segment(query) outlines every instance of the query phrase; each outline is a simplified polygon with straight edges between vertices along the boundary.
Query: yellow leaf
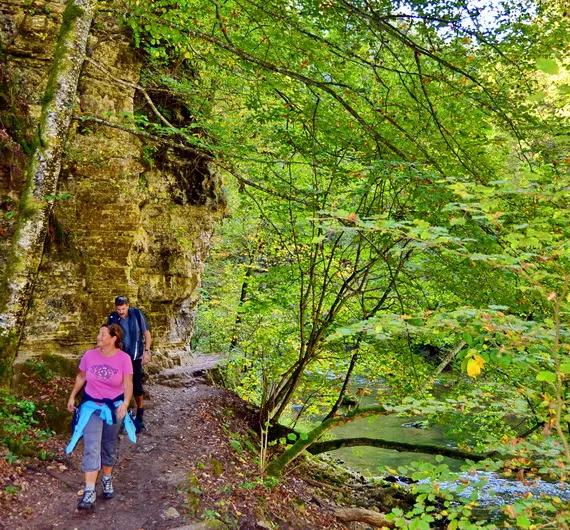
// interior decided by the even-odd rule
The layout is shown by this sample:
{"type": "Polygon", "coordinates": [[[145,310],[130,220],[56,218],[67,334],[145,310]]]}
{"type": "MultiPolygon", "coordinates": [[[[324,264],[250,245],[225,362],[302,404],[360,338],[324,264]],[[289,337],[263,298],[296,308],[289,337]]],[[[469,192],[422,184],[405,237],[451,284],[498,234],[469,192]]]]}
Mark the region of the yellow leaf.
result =
{"type": "Polygon", "coordinates": [[[486,361],[485,360],[485,359],[478,355],[474,355],[473,358],[481,369],[484,365],[486,361]]]}
{"type": "Polygon", "coordinates": [[[474,359],[469,359],[467,365],[467,374],[472,377],[475,378],[479,375],[481,371],[481,367],[478,362],[474,359]]]}

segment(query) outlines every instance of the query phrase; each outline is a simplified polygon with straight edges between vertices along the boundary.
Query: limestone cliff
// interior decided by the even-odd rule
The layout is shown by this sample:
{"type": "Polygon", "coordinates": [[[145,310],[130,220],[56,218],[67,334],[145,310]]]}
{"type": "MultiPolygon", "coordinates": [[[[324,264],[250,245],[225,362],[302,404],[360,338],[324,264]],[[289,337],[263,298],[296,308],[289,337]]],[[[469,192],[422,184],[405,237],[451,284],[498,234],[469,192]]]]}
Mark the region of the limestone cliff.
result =
{"type": "MultiPolygon", "coordinates": [[[[129,34],[120,25],[110,2],[96,12],[91,27],[87,51],[72,111],[74,117],[65,138],[61,138],[64,147],[55,199],[37,278],[34,284],[15,363],[47,353],[74,357],[93,344],[98,325],[104,321],[117,294],[127,294],[134,305],[144,310],[151,325],[155,346],[163,352],[185,344],[191,333],[200,280],[215,223],[223,213],[221,183],[211,159],[168,145],[145,145],[145,139],[120,129],[76,119],[81,116],[97,117],[117,124],[132,115],[139,97],[136,88],[144,59],[133,47],[129,34]]],[[[31,142],[42,105],[66,1],[3,0],[0,6],[0,83],[4,91],[0,104],[0,145],[5,161],[0,166],[0,252],[0,274],[5,274],[10,265],[7,257],[17,220],[22,213],[20,200],[24,183],[22,167],[27,163],[26,138],[31,142]]]]}

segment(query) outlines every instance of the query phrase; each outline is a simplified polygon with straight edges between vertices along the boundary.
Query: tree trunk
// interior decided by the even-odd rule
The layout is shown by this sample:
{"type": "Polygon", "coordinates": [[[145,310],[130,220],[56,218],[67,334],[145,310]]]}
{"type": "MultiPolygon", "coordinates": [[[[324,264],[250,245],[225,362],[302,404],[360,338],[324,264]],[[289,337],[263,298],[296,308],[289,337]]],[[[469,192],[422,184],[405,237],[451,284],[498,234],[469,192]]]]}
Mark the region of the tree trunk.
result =
{"type": "Polygon", "coordinates": [[[460,342],[445,358],[439,365],[423,386],[423,391],[426,392],[433,383],[436,378],[446,367],[458,354],[463,348],[466,344],[465,340],[460,342]]]}
{"type": "Polygon", "coordinates": [[[307,363],[305,360],[306,356],[305,358],[299,361],[299,364],[289,378],[285,385],[283,385],[276,396],[272,396],[269,398],[272,405],[272,409],[276,409],[271,418],[271,423],[277,423],[279,420],[281,415],[284,411],[292,395],[299,383],[307,363]]]}
{"type": "MultiPolygon", "coordinates": [[[[239,302],[236,316],[231,334],[231,339],[230,348],[236,348],[239,341],[238,337],[239,333],[239,328],[242,320],[241,318],[240,309],[245,303],[249,293],[249,280],[253,273],[258,252],[262,245],[258,245],[249,261],[245,276],[241,286],[239,302]]],[[[259,233],[259,229],[256,235],[256,237],[259,233]]]]}
{"type": "Polygon", "coordinates": [[[307,450],[314,455],[346,447],[366,446],[383,448],[401,452],[409,452],[440,455],[462,460],[471,460],[477,462],[495,455],[495,452],[484,454],[477,454],[452,448],[427,444],[412,444],[404,442],[396,442],[387,440],[363,437],[350,438],[331,440],[313,443],[307,450]]]}
{"type": "Polygon", "coordinates": [[[27,170],[26,186],[23,190],[18,221],[5,274],[1,281],[0,316],[0,386],[9,386],[12,378],[12,367],[17,351],[29,303],[42,257],[45,239],[54,202],[61,165],[61,154],[69,126],[80,74],[84,60],[88,36],[97,0],[68,0],[63,16],[54,55],[54,59],[43,100],[42,110],[38,125],[35,146],[27,170]]]}
{"type": "Polygon", "coordinates": [[[269,475],[276,476],[280,476],[287,465],[321,437],[325,433],[334,427],[348,423],[356,419],[366,417],[377,415],[389,415],[395,413],[386,409],[382,405],[354,410],[343,416],[329,419],[324,421],[302,438],[301,437],[289,448],[278,457],[271,461],[266,470],[269,475]]]}
{"type": "Polygon", "coordinates": [[[395,526],[393,522],[386,520],[385,515],[377,512],[361,508],[339,508],[334,511],[335,516],[343,522],[360,522],[372,525],[379,528],[394,528],[395,526]]]}
{"type": "Polygon", "coordinates": [[[338,410],[342,404],[344,398],[349,384],[351,379],[352,373],[357,362],[359,355],[359,345],[357,345],[356,350],[351,359],[350,364],[345,377],[343,385],[335,403],[327,415],[324,419],[326,420],[332,418],[337,414],[338,410]]]}

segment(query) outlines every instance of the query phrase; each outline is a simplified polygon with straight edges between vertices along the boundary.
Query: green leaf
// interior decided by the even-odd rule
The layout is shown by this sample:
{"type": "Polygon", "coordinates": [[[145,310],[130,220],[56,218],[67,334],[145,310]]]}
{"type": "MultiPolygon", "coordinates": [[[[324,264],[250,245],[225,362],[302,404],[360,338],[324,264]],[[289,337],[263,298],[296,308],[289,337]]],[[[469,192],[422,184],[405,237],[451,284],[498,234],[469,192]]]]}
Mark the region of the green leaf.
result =
{"type": "Polygon", "coordinates": [[[556,60],[552,59],[541,58],[536,60],[537,68],[541,71],[550,75],[554,75],[559,73],[559,68],[556,60]]]}
{"type": "Polygon", "coordinates": [[[232,439],[230,439],[229,443],[231,444],[230,445],[235,451],[239,453],[243,452],[243,449],[241,444],[238,440],[232,439]]]}
{"type": "Polygon", "coordinates": [[[420,519],[412,519],[407,527],[411,530],[428,530],[430,529],[429,524],[428,522],[420,519]]]}
{"type": "Polygon", "coordinates": [[[294,433],[290,433],[287,435],[287,439],[290,441],[296,441],[297,439],[297,435],[294,433]]]}
{"type": "Polygon", "coordinates": [[[526,515],[521,515],[517,518],[516,522],[518,526],[522,528],[530,528],[531,524],[530,520],[529,519],[526,515]]]}
{"type": "Polygon", "coordinates": [[[552,372],[548,371],[542,371],[536,376],[537,381],[541,381],[553,383],[556,381],[556,374],[552,372]]]}
{"type": "Polygon", "coordinates": [[[496,357],[496,361],[499,366],[504,369],[508,368],[512,362],[512,358],[510,355],[506,355],[502,354],[504,355],[498,356],[496,357]]]}
{"type": "Polygon", "coordinates": [[[563,373],[570,373],[570,363],[564,363],[560,365],[560,372],[563,373]]]}
{"type": "Polygon", "coordinates": [[[538,92],[533,94],[528,97],[528,100],[534,102],[540,102],[544,100],[546,96],[546,93],[544,92],[538,92]]]}
{"type": "Polygon", "coordinates": [[[465,219],[462,217],[454,218],[456,217],[452,218],[451,218],[449,222],[450,226],[452,226],[465,225],[466,223],[465,219]]]}
{"type": "Polygon", "coordinates": [[[309,438],[307,433],[303,432],[301,432],[299,436],[302,441],[305,441],[309,439],[307,438],[309,438]]]}

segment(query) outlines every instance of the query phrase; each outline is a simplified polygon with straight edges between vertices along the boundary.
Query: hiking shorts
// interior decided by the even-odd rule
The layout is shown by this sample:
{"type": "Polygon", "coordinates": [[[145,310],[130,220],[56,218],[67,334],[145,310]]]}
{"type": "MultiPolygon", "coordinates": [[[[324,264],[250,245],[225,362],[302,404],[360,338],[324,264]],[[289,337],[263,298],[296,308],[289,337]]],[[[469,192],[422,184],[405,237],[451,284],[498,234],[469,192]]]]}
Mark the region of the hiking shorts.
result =
{"type": "Polygon", "coordinates": [[[83,472],[99,471],[102,466],[113,467],[117,460],[119,441],[119,432],[124,420],[117,420],[117,423],[109,425],[99,417],[99,411],[94,411],[83,431],[84,451],[82,467],[83,472]]]}
{"type": "Polygon", "coordinates": [[[132,360],[133,370],[133,396],[138,397],[144,395],[143,384],[143,374],[142,359],[132,360]]]}

